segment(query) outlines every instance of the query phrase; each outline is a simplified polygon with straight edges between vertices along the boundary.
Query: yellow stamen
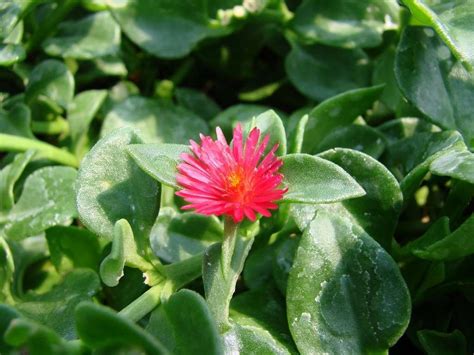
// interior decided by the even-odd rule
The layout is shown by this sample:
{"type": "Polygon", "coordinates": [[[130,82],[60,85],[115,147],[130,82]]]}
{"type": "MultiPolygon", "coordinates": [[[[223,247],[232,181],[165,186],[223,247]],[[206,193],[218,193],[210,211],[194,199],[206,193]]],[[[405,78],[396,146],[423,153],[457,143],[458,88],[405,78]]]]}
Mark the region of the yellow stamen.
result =
{"type": "Polygon", "coordinates": [[[238,186],[241,183],[242,179],[242,174],[238,171],[234,171],[228,176],[228,180],[230,187],[234,188],[238,186]]]}

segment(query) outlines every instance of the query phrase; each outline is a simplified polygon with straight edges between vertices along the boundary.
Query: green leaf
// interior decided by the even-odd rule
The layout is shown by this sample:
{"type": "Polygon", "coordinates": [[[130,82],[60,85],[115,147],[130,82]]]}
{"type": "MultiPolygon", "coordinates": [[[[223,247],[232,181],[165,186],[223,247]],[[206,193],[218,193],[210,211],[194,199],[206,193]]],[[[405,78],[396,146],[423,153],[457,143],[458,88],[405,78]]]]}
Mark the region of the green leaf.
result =
{"type": "Polygon", "coordinates": [[[439,220],[443,222],[434,224],[423,236],[405,247],[420,258],[430,260],[455,260],[474,253],[474,243],[471,236],[474,231],[474,215],[471,215],[462,225],[457,228],[454,232],[450,233],[447,219],[439,220]]]}
{"type": "Polygon", "coordinates": [[[120,43],[120,28],[114,20],[109,12],[105,11],[90,15],[77,21],[69,21],[59,24],[58,31],[54,37],[50,37],[45,40],[42,45],[45,52],[52,56],[60,56],[64,58],[73,58],[81,60],[91,59],[114,54],[118,51],[120,43]]]}
{"type": "Polygon", "coordinates": [[[444,262],[428,262],[424,260],[416,259],[412,259],[405,264],[401,270],[410,292],[414,307],[429,299],[429,294],[434,287],[442,284],[446,279],[446,268],[444,262]]]}
{"type": "Polygon", "coordinates": [[[474,75],[469,73],[462,67],[461,63],[454,60],[451,56],[449,50],[431,29],[407,27],[404,32],[397,51],[395,66],[395,74],[401,90],[406,97],[412,103],[435,124],[445,129],[451,129],[460,131],[469,146],[474,138],[474,125],[472,125],[474,114],[469,103],[474,100],[474,75]]]}
{"type": "MultiPolygon", "coordinates": [[[[14,259],[10,248],[8,244],[3,237],[0,237],[0,298],[0,302],[7,302],[9,303],[13,301],[12,297],[11,286],[13,279],[15,268],[14,259]]],[[[0,351],[1,349],[1,336],[2,332],[0,328],[0,351]]],[[[1,308],[0,313],[1,314],[1,308]]],[[[0,316],[1,321],[1,315],[0,316]]]]}
{"type": "Polygon", "coordinates": [[[286,58],[285,63],[286,71],[289,79],[298,90],[305,95],[314,100],[321,101],[346,91],[362,87],[367,86],[369,82],[369,61],[367,56],[361,49],[350,50],[324,46],[322,45],[302,46],[298,44],[293,44],[292,49],[286,58]],[[337,71],[332,70],[337,67],[337,71]]]}
{"type": "MultiPolygon", "coordinates": [[[[250,253],[245,263],[243,274],[243,278],[246,286],[251,290],[258,289],[265,286],[272,280],[272,264],[275,251],[279,244],[281,243],[282,239],[280,239],[273,243],[265,243],[258,248],[254,248],[250,253]]],[[[280,238],[287,237],[286,235],[280,238]]]]}
{"type": "Polygon", "coordinates": [[[125,219],[120,219],[115,223],[114,230],[114,235],[112,243],[111,253],[104,258],[100,266],[100,274],[101,278],[106,285],[110,287],[117,286],[120,279],[124,274],[123,270],[125,265],[145,271],[153,267],[141,256],[136,244],[131,226],[125,219]]]}
{"type": "Polygon", "coordinates": [[[15,270],[12,276],[11,293],[19,299],[24,296],[24,292],[30,288],[26,283],[25,276],[28,275],[28,271],[35,271],[31,266],[38,262],[43,261],[49,256],[48,248],[46,240],[43,235],[30,237],[17,242],[15,241],[8,241],[8,245],[11,253],[11,255],[7,255],[7,262],[10,263],[11,270],[15,270]],[[10,259],[12,255],[13,260],[10,259]]]}
{"type": "Polygon", "coordinates": [[[17,22],[17,23],[13,29],[10,33],[5,39],[4,37],[3,43],[8,44],[21,44],[22,39],[24,32],[24,22],[21,20],[17,22]]]}
{"type": "Polygon", "coordinates": [[[284,183],[288,188],[288,192],[283,196],[283,201],[296,203],[315,204],[335,202],[347,199],[363,196],[365,191],[350,175],[337,165],[324,159],[305,154],[291,154],[283,157],[283,165],[280,170],[284,177],[284,183]]]}
{"type": "Polygon", "coordinates": [[[68,271],[74,268],[89,268],[98,271],[101,258],[101,246],[96,235],[85,229],[71,226],[67,227],[61,226],[56,226],[46,230],[46,238],[48,242],[48,248],[50,252],[51,261],[57,270],[61,272],[68,271]]]}
{"type": "Polygon", "coordinates": [[[286,355],[291,353],[287,347],[281,343],[276,341],[274,337],[264,328],[260,326],[250,326],[235,324],[230,330],[223,334],[225,347],[228,353],[243,354],[257,354],[268,355],[279,354],[286,355]]]}
{"type": "Polygon", "coordinates": [[[261,130],[261,137],[270,136],[270,139],[266,151],[267,152],[272,149],[275,144],[278,144],[278,148],[275,154],[282,156],[286,154],[287,149],[287,145],[285,129],[283,123],[281,119],[276,112],[272,110],[269,110],[256,116],[247,126],[249,132],[251,128],[256,127],[261,130]]]}
{"type": "Polygon", "coordinates": [[[141,139],[129,128],[124,128],[115,131],[100,140],[83,159],[78,175],[76,189],[76,202],[80,219],[91,231],[108,240],[112,240],[115,222],[123,218],[129,221],[141,250],[146,249],[148,235],[159,211],[160,189],[158,183],[141,170],[128,155],[126,149],[129,144],[142,143],[141,139]]]}
{"type": "Polygon", "coordinates": [[[289,139],[288,146],[289,146],[288,151],[290,153],[301,153],[303,145],[305,129],[309,118],[308,114],[304,114],[298,121],[293,131],[288,132],[289,139]]]}
{"type": "Polygon", "coordinates": [[[353,150],[337,148],[320,154],[319,157],[326,159],[336,164],[346,171],[365,190],[366,194],[358,198],[345,200],[338,203],[323,204],[315,206],[300,205],[296,204],[291,206],[290,212],[301,231],[307,228],[318,210],[324,210],[348,218],[353,224],[358,226],[383,246],[386,250],[390,250],[394,233],[402,207],[403,197],[398,182],[385,166],[367,155],[353,150]]]}
{"type": "Polygon", "coordinates": [[[139,167],[149,175],[163,184],[178,189],[179,187],[176,182],[177,166],[181,160],[181,154],[190,152],[189,146],[174,144],[134,144],[127,147],[127,151],[139,167]]]}
{"type": "Polygon", "coordinates": [[[399,167],[403,175],[413,171],[421,165],[429,166],[437,157],[453,150],[460,150],[462,151],[466,149],[461,136],[458,132],[448,131],[443,132],[427,133],[420,133],[406,139],[402,139],[395,144],[390,145],[389,149],[390,155],[388,162],[389,166],[395,166],[399,167]]]}
{"type": "Polygon", "coordinates": [[[363,125],[353,124],[348,126],[336,129],[326,136],[320,143],[318,147],[318,151],[324,151],[333,148],[350,148],[367,154],[376,159],[380,157],[385,149],[385,137],[377,130],[369,126],[363,125]]]}
{"type": "Polygon", "coordinates": [[[12,320],[5,334],[5,341],[10,345],[28,352],[28,354],[35,355],[59,355],[63,354],[80,355],[85,351],[80,344],[67,342],[59,336],[56,332],[49,328],[33,321],[21,318],[17,318],[12,320]]]}
{"type": "Polygon", "coordinates": [[[213,127],[220,127],[223,131],[226,136],[230,138],[232,137],[232,131],[238,122],[245,124],[251,121],[255,117],[271,109],[270,107],[260,105],[246,104],[238,104],[228,108],[220,113],[210,122],[213,127]]]}
{"type": "Polygon", "coordinates": [[[430,165],[434,160],[450,151],[462,151],[466,149],[461,136],[458,132],[446,131],[445,132],[425,133],[416,134],[409,138],[403,139],[388,147],[389,156],[388,154],[387,164],[394,174],[404,177],[400,184],[406,202],[411,197],[429,170],[430,165]]]}
{"type": "Polygon", "coordinates": [[[414,172],[422,166],[427,168],[432,161],[440,155],[445,153],[450,150],[466,150],[462,137],[458,132],[450,131],[442,132],[425,132],[417,133],[402,139],[396,141],[388,145],[386,161],[386,165],[397,174],[402,177],[414,172]]]}
{"type": "Polygon", "coordinates": [[[328,208],[329,211],[336,210],[339,216],[343,215],[348,216],[352,223],[360,227],[386,249],[389,251],[402,206],[403,198],[398,182],[385,166],[374,159],[364,154],[353,150],[345,149],[334,149],[318,155],[338,165],[351,175],[365,191],[365,195],[356,199],[344,200],[338,204],[322,205],[321,209],[328,208]]]}
{"type": "Polygon", "coordinates": [[[221,109],[214,100],[202,92],[200,91],[188,88],[178,88],[175,90],[175,94],[178,105],[198,115],[202,118],[208,121],[212,119],[219,113],[221,109]]]}
{"type": "Polygon", "coordinates": [[[36,321],[51,328],[64,338],[70,340],[75,338],[76,334],[73,315],[76,307],[82,301],[89,300],[100,288],[100,282],[95,272],[87,269],[76,269],[65,276],[64,280],[47,293],[41,294],[27,293],[21,302],[15,305],[16,309],[25,317],[36,321]]]}
{"type": "Polygon", "coordinates": [[[450,0],[436,1],[412,0],[402,0],[410,10],[415,19],[420,23],[424,25],[431,26],[450,49],[456,58],[461,61],[468,70],[472,71],[474,66],[474,48],[472,44],[472,38],[474,31],[471,24],[474,19],[474,7],[471,1],[467,0],[455,1],[450,0]]]}
{"type": "Polygon", "coordinates": [[[106,307],[88,302],[84,302],[77,306],[75,313],[77,331],[82,341],[91,348],[99,350],[108,348],[113,346],[127,350],[131,346],[136,347],[150,355],[157,354],[170,354],[161,343],[151,335],[137,325],[123,317],[106,307]]]}
{"type": "Polygon", "coordinates": [[[381,125],[376,128],[383,133],[388,141],[388,143],[392,144],[399,140],[411,137],[416,134],[421,133],[430,133],[439,132],[440,130],[437,126],[433,125],[425,120],[417,118],[411,117],[402,118],[390,120],[381,125]]]}
{"type": "Polygon", "coordinates": [[[4,233],[9,239],[16,240],[39,234],[48,228],[57,225],[68,225],[77,214],[74,202],[74,186],[77,174],[75,169],[67,167],[56,166],[42,168],[29,175],[25,182],[22,194],[20,198],[10,211],[7,217],[7,222],[4,229],[4,233]]]}
{"type": "Polygon", "coordinates": [[[26,54],[25,50],[22,45],[18,44],[13,44],[10,43],[6,44],[0,44],[0,66],[10,66],[18,62],[22,61],[26,58],[26,54]]]}
{"type": "Polygon", "coordinates": [[[160,58],[179,58],[185,56],[202,40],[206,38],[225,34],[227,30],[217,25],[211,24],[207,10],[207,2],[201,0],[197,1],[183,1],[161,0],[157,2],[153,0],[129,0],[124,3],[112,4],[111,9],[112,13],[121,27],[123,32],[135,43],[146,51],[160,58]]]}
{"type": "Polygon", "coordinates": [[[393,111],[397,110],[402,99],[402,96],[396,80],[394,70],[396,50],[394,46],[390,46],[376,59],[372,76],[372,82],[377,85],[382,84],[386,84],[380,97],[380,101],[393,111]]]}
{"type": "Polygon", "coordinates": [[[150,333],[156,337],[172,354],[196,354],[200,353],[211,354],[221,354],[223,349],[220,336],[217,329],[215,322],[204,299],[198,293],[188,290],[181,290],[170,297],[167,302],[158,307],[152,314],[146,329],[150,333]]]}
{"type": "Polygon", "coordinates": [[[273,270],[272,274],[276,285],[283,295],[286,295],[288,277],[293,264],[294,256],[295,256],[299,241],[301,236],[293,237],[285,239],[277,249],[275,252],[272,265],[273,270]]]}
{"type": "Polygon", "coordinates": [[[400,337],[404,332],[410,319],[410,299],[408,290],[395,262],[373,239],[356,226],[346,220],[324,212],[319,212],[304,234],[298,249],[288,282],[287,297],[288,317],[291,333],[300,352],[305,353],[323,352],[338,353],[377,353],[386,352],[400,337]]]}
{"type": "Polygon", "coordinates": [[[57,60],[48,59],[40,63],[33,69],[29,75],[25,93],[25,99],[30,104],[34,101],[44,96],[66,109],[71,101],[72,101],[74,93],[74,77],[64,63],[57,60]]]}
{"type": "Polygon", "coordinates": [[[356,0],[350,1],[342,0],[338,0],[328,3],[321,0],[305,0],[296,10],[292,24],[295,31],[308,40],[333,46],[349,48],[362,47],[375,47],[382,43],[382,34],[384,30],[393,29],[397,29],[398,15],[399,9],[395,0],[381,0],[383,1],[372,0],[361,2],[356,0]]]}
{"type": "Polygon", "coordinates": [[[0,304],[0,352],[8,354],[11,349],[11,347],[5,342],[4,335],[8,328],[11,322],[16,319],[20,318],[21,315],[12,307],[8,306],[5,304],[0,304]]]}
{"type": "Polygon", "coordinates": [[[373,86],[375,87],[363,88],[345,92],[335,97],[332,97],[315,107],[309,114],[308,121],[305,128],[302,152],[313,153],[321,150],[319,146],[325,137],[326,137],[337,128],[344,127],[349,125],[354,122],[357,117],[364,114],[373,104],[377,99],[383,90],[383,86],[373,86]]]}
{"type": "Polygon", "coordinates": [[[76,152],[80,149],[86,149],[81,147],[87,143],[87,137],[89,126],[107,97],[107,91],[103,90],[90,90],[82,92],[76,96],[68,107],[67,116],[73,148],[76,152]]]}
{"type": "Polygon", "coordinates": [[[419,341],[423,349],[429,355],[447,355],[464,354],[468,352],[467,349],[466,339],[462,332],[457,329],[450,333],[446,333],[425,329],[426,330],[421,330],[416,333],[419,341]]]}
{"type": "Polygon", "coordinates": [[[221,243],[217,243],[212,245],[206,250],[203,261],[203,280],[206,299],[210,310],[218,326],[221,333],[230,329],[229,318],[229,307],[232,296],[235,290],[238,278],[243,269],[245,261],[253,243],[253,238],[244,239],[237,235],[235,249],[230,262],[230,267],[225,273],[223,261],[221,243]]]}
{"type": "Polygon", "coordinates": [[[31,112],[29,108],[25,105],[21,103],[17,103],[9,111],[5,111],[0,107],[0,132],[6,134],[7,134],[34,139],[34,137],[30,127],[31,123],[31,112]]]}
{"type": "Polygon", "coordinates": [[[11,0],[0,3],[0,39],[4,39],[12,32],[19,21],[22,15],[23,11],[29,7],[33,2],[32,0],[14,1],[11,0]]]}
{"type": "MultiPolygon", "coordinates": [[[[291,338],[286,317],[286,312],[284,302],[276,289],[262,286],[258,289],[244,292],[240,294],[232,299],[230,312],[232,321],[236,324],[234,326],[237,337],[241,336],[243,345],[240,349],[241,353],[245,353],[246,346],[251,338],[246,333],[250,331],[254,331],[254,338],[256,342],[256,347],[252,353],[261,353],[258,348],[263,351],[267,351],[273,347],[275,353],[281,354],[296,353],[294,343],[290,340],[291,338]],[[262,337],[262,333],[268,334],[262,337]]],[[[230,334],[224,334],[224,338],[230,339],[231,330],[230,334]]],[[[236,346],[233,344],[225,344],[227,345],[236,346]]]]}
{"type": "Polygon", "coordinates": [[[198,139],[199,133],[208,134],[208,127],[205,121],[198,116],[187,110],[181,107],[167,103],[163,103],[157,100],[137,96],[128,98],[124,101],[113,108],[108,114],[103,124],[101,133],[102,137],[117,128],[126,126],[136,128],[146,143],[171,143],[184,144],[188,143],[189,139],[198,139]]]}
{"type": "Polygon", "coordinates": [[[30,150],[22,154],[17,154],[14,159],[13,162],[3,168],[0,172],[0,216],[4,213],[11,209],[14,204],[15,199],[14,196],[14,188],[15,184],[18,180],[26,167],[26,165],[30,162],[34,155],[34,151],[30,150]]]}
{"type": "Polygon", "coordinates": [[[432,161],[429,169],[434,175],[447,176],[463,181],[474,184],[474,155],[468,151],[461,151],[451,150],[432,161]]]}
{"type": "Polygon", "coordinates": [[[203,253],[212,244],[222,240],[223,230],[222,225],[216,217],[212,217],[190,213],[176,213],[172,208],[162,208],[150,234],[150,242],[153,252],[160,258],[169,263],[175,263],[203,253]]]}

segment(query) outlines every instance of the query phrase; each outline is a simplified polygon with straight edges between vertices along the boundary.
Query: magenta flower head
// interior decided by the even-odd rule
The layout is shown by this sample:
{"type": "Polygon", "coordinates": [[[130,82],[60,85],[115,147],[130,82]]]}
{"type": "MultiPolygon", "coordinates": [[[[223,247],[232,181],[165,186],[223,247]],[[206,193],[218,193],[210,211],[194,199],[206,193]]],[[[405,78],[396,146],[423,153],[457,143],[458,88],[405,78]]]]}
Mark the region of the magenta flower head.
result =
{"type": "Polygon", "coordinates": [[[269,135],[265,136],[260,143],[260,132],[259,128],[253,128],[244,142],[241,125],[238,124],[233,133],[233,141],[229,147],[220,127],[216,127],[217,141],[208,136],[200,135],[201,141],[200,145],[190,140],[192,154],[183,153],[182,157],[183,161],[178,165],[177,183],[183,188],[175,194],[184,198],[190,204],[183,206],[184,210],[193,209],[198,213],[208,215],[230,215],[236,223],[241,222],[245,217],[255,222],[257,212],[266,217],[271,215],[269,210],[277,209],[278,205],[275,202],[282,198],[287,189],[280,188],[283,177],[278,171],[283,162],[274,155],[279,145],[277,143],[264,158],[264,152],[269,142],[269,135]]]}

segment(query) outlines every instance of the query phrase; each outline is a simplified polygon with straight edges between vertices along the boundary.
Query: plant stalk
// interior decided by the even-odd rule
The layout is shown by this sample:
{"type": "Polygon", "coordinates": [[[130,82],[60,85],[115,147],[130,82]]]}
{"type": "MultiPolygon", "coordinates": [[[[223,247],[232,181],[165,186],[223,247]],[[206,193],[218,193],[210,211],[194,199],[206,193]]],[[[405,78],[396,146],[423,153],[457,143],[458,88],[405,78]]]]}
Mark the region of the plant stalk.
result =
{"type": "Polygon", "coordinates": [[[234,252],[239,224],[234,222],[231,217],[226,216],[224,220],[224,239],[222,243],[221,264],[222,272],[226,280],[231,268],[232,257],[234,252]]]}
{"type": "Polygon", "coordinates": [[[137,322],[149,313],[160,304],[161,300],[161,296],[165,283],[166,282],[161,283],[152,287],[131,303],[119,312],[119,316],[120,315],[134,322],[137,322]]]}
{"type": "Polygon", "coordinates": [[[38,152],[37,157],[49,159],[58,163],[74,167],[78,167],[79,165],[78,159],[72,154],[47,143],[37,140],[17,136],[0,133],[0,151],[18,151],[22,152],[32,148],[38,152]]]}

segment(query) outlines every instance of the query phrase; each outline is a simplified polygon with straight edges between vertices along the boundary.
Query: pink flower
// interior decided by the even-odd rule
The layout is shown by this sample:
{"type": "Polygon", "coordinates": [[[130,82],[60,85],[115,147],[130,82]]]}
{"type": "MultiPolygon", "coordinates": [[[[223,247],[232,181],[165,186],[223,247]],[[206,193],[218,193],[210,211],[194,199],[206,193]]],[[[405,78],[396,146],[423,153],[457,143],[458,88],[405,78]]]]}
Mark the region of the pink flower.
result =
{"type": "Polygon", "coordinates": [[[232,217],[235,222],[240,222],[246,217],[252,221],[256,220],[256,212],[268,217],[272,214],[268,211],[279,208],[275,202],[279,200],[288,189],[279,189],[283,176],[277,172],[283,162],[274,155],[278,145],[277,143],[265,157],[261,159],[270,139],[267,134],[259,144],[260,132],[259,128],[253,128],[244,142],[241,125],[238,124],[233,133],[233,143],[229,146],[220,128],[216,129],[217,137],[215,141],[209,136],[200,135],[202,145],[190,140],[192,154],[185,153],[181,156],[183,160],[178,166],[177,182],[183,189],[175,193],[189,203],[183,209],[193,209],[198,213],[206,215],[227,215],[232,217]]]}

